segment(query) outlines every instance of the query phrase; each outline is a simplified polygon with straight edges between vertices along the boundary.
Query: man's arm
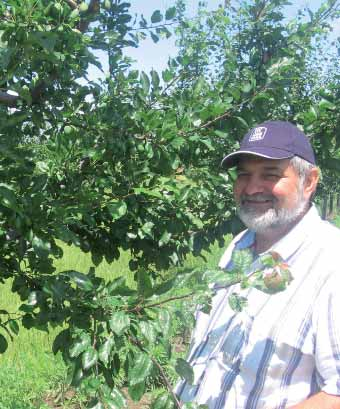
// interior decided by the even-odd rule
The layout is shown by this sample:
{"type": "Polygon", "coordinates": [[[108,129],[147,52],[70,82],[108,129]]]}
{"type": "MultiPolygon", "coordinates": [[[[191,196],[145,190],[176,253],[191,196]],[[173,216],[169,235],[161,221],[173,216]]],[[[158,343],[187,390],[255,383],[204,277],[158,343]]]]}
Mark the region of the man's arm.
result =
{"type": "Polygon", "coordinates": [[[290,407],[287,409],[340,409],[340,396],[331,395],[324,392],[319,392],[306,400],[296,405],[290,407]]]}

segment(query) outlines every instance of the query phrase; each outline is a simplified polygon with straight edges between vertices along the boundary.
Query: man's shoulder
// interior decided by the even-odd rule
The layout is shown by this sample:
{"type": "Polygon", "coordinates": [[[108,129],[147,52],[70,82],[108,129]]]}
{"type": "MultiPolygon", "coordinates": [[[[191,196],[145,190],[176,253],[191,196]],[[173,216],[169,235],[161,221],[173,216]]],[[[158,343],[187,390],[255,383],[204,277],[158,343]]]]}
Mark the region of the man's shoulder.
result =
{"type": "Polygon", "coordinates": [[[319,227],[314,233],[314,238],[318,243],[326,248],[332,247],[332,249],[335,245],[339,250],[339,255],[340,253],[340,229],[333,224],[327,221],[323,220],[319,225],[319,227]]]}
{"type": "Polygon", "coordinates": [[[322,220],[319,214],[318,210],[314,204],[312,207],[304,217],[292,231],[292,235],[288,235],[290,239],[298,237],[303,238],[309,243],[313,243],[318,248],[327,248],[335,246],[340,246],[340,229],[333,224],[325,220],[322,220]]]}

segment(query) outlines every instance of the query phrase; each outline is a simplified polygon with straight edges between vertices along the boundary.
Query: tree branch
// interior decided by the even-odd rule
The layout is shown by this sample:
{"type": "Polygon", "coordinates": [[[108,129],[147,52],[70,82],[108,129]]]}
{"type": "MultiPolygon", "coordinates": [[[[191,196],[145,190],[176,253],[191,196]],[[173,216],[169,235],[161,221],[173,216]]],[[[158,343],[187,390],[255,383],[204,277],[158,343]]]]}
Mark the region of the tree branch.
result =
{"type": "Polygon", "coordinates": [[[74,10],[75,9],[79,6],[78,5],[76,1],[70,0],[64,0],[70,7],[70,8],[74,10]]]}
{"type": "Polygon", "coordinates": [[[171,297],[162,301],[150,304],[142,305],[138,305],[135,307],[127,311],[130,312],[138,312],[143,309],[148,308],[156,307],[176,300],[179,300],[191,297],[192,296],[196,293],[192,292],[181,296],[177,296],[171,297]]]}
{"type": "MultiPolygon", "coordinates": [[[[90,18],[85,18],[90,16],[99,12],[100,8],[100,1],[98,0],[91,0],[87,11],[84,17],[84,19],[81,19],[79,23],[79,27],[78,27],[81,32],[85,32],[87,29],[90,23],[90,18]]],[[[70,1],[72,0],[67,0],[70,1]]]]}
{"type": "Polygon", "coordinates": [[[2,104],[11,107],[15,107],[19,98],[20,97],[16,95],[12,95],[6,92],[0,91],[0,104],[2,104]]]}

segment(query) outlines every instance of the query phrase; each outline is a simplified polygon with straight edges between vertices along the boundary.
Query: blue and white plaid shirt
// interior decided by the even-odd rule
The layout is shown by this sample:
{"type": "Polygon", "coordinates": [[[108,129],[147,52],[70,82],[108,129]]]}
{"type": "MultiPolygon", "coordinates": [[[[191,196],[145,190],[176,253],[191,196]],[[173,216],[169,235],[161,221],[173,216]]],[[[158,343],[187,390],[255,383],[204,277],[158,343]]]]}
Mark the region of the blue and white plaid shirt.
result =
{"type": "MultiPolygon", "coordinates": [[[[177,385],[176,390],[182,401],[193,401],[206,405],[211,409],[284,409],[302,401],[320,390],[330,394],[340,395],[340,230],[321,219],[313,206],[300,222],[284,237],[270,249],[278,253],[288,265],[294,279],[287,290],[270,296],[256,289],[240,289],[239,285],[227,289],[217,287],[210,315],[199,312],[188,359],[194,370],[195,382],[191,385],[184,381],[177,385]],[[228,302],[228,296],[235,291],[248,297],[248,305],[240,314],[232,311],[228,302]]],[[[220,267],[229,269],[233,250],[252,247],[255,235],[247,230],[235,238],[221,259],[220,267]]],[[[254,260],[253,267],[254,271],[259,260],[254,260]]]]}

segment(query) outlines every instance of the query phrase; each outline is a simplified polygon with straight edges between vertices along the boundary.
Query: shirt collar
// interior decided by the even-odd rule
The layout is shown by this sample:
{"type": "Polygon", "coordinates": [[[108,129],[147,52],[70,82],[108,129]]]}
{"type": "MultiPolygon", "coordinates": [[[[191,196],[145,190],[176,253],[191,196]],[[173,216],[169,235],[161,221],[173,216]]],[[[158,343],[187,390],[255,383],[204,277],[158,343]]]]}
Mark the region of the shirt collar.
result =
{"type": "Polygon", "coordinates": [[[312,205],[311,207],[301,220],[284,236],[271,247],[268,251],[273,250],[280,254],[283,259],[286,260],[292,256],[301,246],[305,241],[307,237],[311,235],[314,230],[315,233],[316,225],[320,223],[321,219],[318,213],[316,206],[312,205]]]}
{"type": "MultiPolygon", "coordinates": [[[[316,207],[314,203],[301,220],[284,236],[272,246],[272,247],[262,254],[272,251],[278,252],[285,261],[292,256],[300,247],[315,228],[315,224],[321,222],[321,220],[316,207]]],[[[255,233],[250,230],[246,230],[246,231],[239,240],[235,244],[235,250],[240,250],[253,247],[255,243],[255,233]]]]}

